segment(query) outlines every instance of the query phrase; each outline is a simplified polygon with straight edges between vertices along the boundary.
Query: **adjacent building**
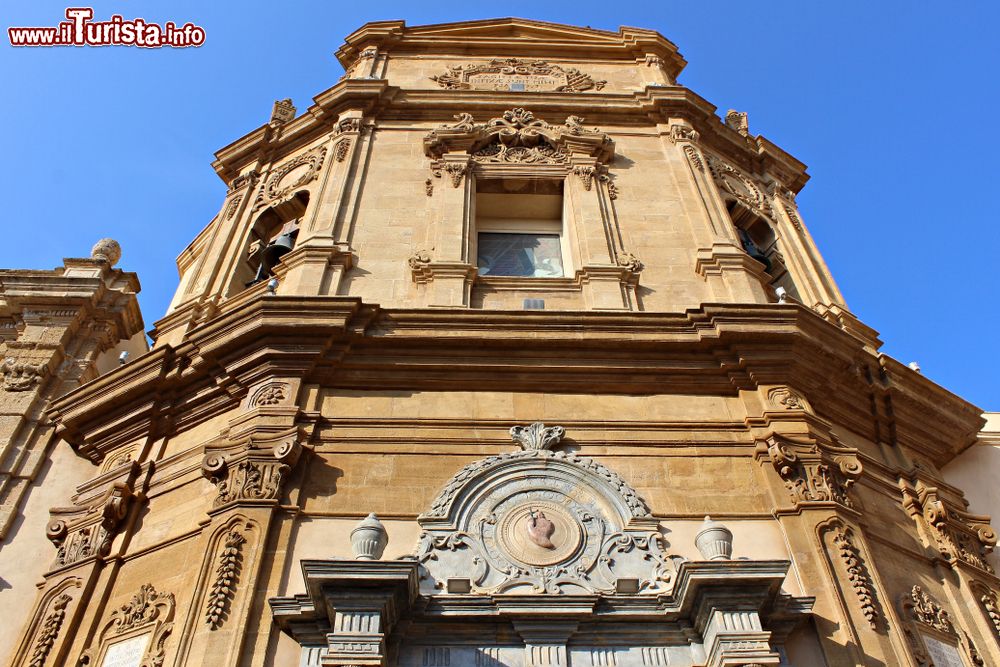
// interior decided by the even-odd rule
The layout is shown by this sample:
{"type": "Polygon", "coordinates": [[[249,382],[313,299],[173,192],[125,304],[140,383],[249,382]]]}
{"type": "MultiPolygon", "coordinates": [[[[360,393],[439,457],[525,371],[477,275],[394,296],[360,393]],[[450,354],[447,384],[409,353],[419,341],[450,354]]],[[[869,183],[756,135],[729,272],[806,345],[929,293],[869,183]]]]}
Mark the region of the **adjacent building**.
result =
{"type": "Polygon", "coordinates": [[[992,462],[991,435],[976,449],[982,411],[884,354],[877,333],[850,313],[809,233],[795,198],[808,179],[804,164],[750,128],[746,114],[718,110],[677,80],[686,63],[673,43],[654,31],[627,27],[611,32],[514,18],[413,27],[396,20],[362,25],[336,52],[347,74],[302,111],[280,100],[267,124],[219,151],[213,167],[230,188],[217,214],[179,257],[180,284],[170,310],[152,329],[153,348],[117,363],[118,348],[141,331],[133,278],[100,253],[53,272],[0,272],[4,387],[4,524],[24,523],[0,551],[11,665],[213,665],[469,667],[511,666],[702,667],[1000,664],[1000,584],[989,517],[973,513],[961,488],[982,473],[959,459],[967,449],[992,462]]]}

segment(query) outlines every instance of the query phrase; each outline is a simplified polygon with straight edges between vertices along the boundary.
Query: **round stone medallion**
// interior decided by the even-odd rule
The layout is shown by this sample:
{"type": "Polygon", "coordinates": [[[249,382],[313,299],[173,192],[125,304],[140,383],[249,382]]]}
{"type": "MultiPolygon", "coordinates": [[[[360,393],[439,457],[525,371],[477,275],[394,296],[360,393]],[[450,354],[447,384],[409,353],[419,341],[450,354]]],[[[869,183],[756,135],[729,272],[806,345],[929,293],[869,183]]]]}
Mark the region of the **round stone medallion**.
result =
{"type": "Polygon", "coordinates": [[[541,567],[554,565],[570,558],[579,549],[583,536],[583,529],[570,512],[556,503],[543,501],[534,501],[521,504],[511,509],[502,517],[497,528],[500,546],[512,559],[528,565],[541,567]]]}

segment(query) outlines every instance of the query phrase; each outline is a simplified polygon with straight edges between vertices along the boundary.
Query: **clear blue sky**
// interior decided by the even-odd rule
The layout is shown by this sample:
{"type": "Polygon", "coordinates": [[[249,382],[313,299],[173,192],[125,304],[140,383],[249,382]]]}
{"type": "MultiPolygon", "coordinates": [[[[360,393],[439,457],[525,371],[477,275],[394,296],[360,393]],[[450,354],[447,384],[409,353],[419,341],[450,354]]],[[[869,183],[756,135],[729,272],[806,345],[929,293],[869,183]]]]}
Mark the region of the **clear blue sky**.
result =
{"type": "MultiPolygon", "coordinates": [[[[4,34],[0,51],[3,182],[6,192],[0,267],[52,268],[69,256],[85,256],[98,237],[114,236],[125,248],[121,267],[138,272],[144,289],[140,298],[148,327],[164,313],[177,281],[174,258],[219,209],[226,189],[210,167],[213,152],[267,121],[273,100],[290,96],[301,110],[343,72],[332,55],[346,34],[367,21],[403,18],[411,25],[493,17],[511,12],[525,17],[615,30],[620,24],[653,28],[675,42],[690,63],[680,80],[721,109],[747,110],[753,132],[761,133],[809,165],[812,178],[798,199],[804,217],[855,315],[881,332],[885,352],[904,362],[919,360],[925,375],[985,409],[1000,410],[998,261],[1000,245],[995,159],[1000,153],[997,112],[1000,107],[1000,3],[858,2],[550,2],[515,5],[480,2],[203,2],[101,2],[94,7],[97,20],[118,13],[155,22],[194,22],[207,30],[206,44],[198,49],[76,48],[12,49],[4,34]]],[[[67,5],[34,0],[4,3],[3,25],[56,25],[67,5]]]]}

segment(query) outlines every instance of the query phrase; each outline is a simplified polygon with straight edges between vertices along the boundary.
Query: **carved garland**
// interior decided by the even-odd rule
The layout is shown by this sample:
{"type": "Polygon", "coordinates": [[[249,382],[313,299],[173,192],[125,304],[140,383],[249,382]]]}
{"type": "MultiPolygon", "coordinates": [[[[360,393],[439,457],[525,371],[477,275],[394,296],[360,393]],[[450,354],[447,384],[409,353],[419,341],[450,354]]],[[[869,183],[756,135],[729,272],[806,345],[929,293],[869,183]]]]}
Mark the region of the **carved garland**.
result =
{"type": "Polygon", "coordinates": [[[874,601],[874,587],[869,573],[860,557],[859,551],[852,540],[850,532],[842,527],[837,527],[833,535],[833,543],[837,548],[848,573],[848,578],[858,598],[863,613],[872,629],[877,629],[879,614],[874,601]]]}
{"type": "Polygon", "coordinates": [[[596,81],[590,76],[575,68],[563,68],[541,60],[526,61],[515,58],[492,59],[488,63],[449,67],[447,73],[429,78],[443,88],[451,90],[509,90],[509,82],[504,78],[537,77],[539,85],[531,88],[539,90],[547,89],[557,92],[581,92],[593,89],[601,91],[607,82],[602,80],[596,81]],[[474,81],[474,77],[481,77],[483,81],[474,81]]]}
{"type": "Polygon", "coordinates": [[[253,208],[257,210],[266,205],[283,202],[292,196],[297,189],[307,184],[316,178],[323,163],[327,151],[326,147],[317,147],[292,159],[278,167],[269,177],[264,187],[258,195],[253,208]],[[304,165],[308,166],[306,170],[291,183],[282,186],[282,181],[290,172],[304,165]]]}
{"type": "Polygon", "coordinates": [[[49,613],[44,620],[29,663],[29,667],[43,667],[48,656],[54,645],[66,615],[66,607],[73,598],[64,592],[56,598],[49,613]]]}
{"type": "Polygon", "coordinates": [[[237,584],[242,563],[242,547],[247,540],[238,528],[234,528],[226,535],[223,548],[219,556],[219,563],[216,569],[216,579],[209,594],[206,612],[206,621],[213,631],[217,629],[223,622],[237,584]]]}

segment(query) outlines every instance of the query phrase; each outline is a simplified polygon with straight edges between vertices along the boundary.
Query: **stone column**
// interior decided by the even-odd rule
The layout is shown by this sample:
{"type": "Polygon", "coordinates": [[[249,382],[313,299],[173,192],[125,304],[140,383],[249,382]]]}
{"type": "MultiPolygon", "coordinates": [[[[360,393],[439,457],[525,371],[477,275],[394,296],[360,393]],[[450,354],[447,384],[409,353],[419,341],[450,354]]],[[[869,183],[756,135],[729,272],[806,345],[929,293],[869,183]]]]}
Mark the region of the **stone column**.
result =
{"type": "Polygon", "coordinates": [[[704,622],[702,633],[707,658],[706,667],[735,667],[779,665],[780,657],[770,646],[771,633],[762,629],[760,618],[755,609],[746,609],[718,608],[712,607],[704,622]]]}

